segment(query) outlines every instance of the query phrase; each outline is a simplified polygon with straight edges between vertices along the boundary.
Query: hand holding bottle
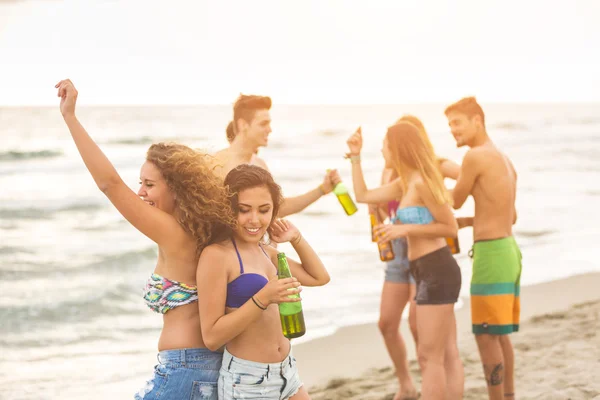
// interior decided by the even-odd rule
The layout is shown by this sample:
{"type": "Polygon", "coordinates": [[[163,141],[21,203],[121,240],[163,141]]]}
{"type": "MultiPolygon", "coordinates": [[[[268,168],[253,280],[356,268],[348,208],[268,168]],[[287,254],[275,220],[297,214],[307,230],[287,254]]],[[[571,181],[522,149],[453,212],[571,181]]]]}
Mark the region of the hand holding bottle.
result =
{"type": "Polygon", "coordinates": [[[383,224],[375,226],[374,231],[378,239],[377,243],[383,243],[388,242],[391,240],[400,238],[408,236],[409,232],[408,227],[402,224],[383,224]]]}
{"type": "Polygon", "coordinates": [[[328,169],[324,177],[323,182],[320,187],[324,195],[331,193],[338,184],[341,183],[341,177],[336,169],[330,170],[328,169]]]}
{"type": "Polygon", "coordinates": [[[298,282],[296,278],[292,277],[281,279],[277,276],[273,276],[269,281],[255,296],[256,299],[266,307],[271,304],[276,304],[294,302],[298,302],[302,299],[298,296],[291,296],[289,295],[299,294],[302,290],[300,282],[298,282]]]}

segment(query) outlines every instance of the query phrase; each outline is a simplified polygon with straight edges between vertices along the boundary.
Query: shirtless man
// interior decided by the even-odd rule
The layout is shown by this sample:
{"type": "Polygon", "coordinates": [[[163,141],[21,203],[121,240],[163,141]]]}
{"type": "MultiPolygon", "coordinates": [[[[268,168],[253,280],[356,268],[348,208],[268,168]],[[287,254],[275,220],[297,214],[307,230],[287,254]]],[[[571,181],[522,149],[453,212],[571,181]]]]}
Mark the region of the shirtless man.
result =
{"type": "Polygon", "coordinates": [[[469,146],[469,150],[464,157],[459,176],[453,191],[454,209],[460,208],[470,194],[474,197],[475,213],[474,218],[459,218],[459,227],[473,226],[474,243],[472,248],[473,272],[470,291],[471,299],[472,329],[477,342],[487,384],[489,399],[498,400],[514,399],[514,351],[508,334],[518,331],[519,325],[520,303],[519,298],[521,267],[521,252],[512,234],[512,227],[517,218],[515,206],[517,174],[509,158],[496,147],[486,132],[484,112],[474,97],[467,97],[447,107],[445,113],[458,147],[469,146]]]}
{"type": "MultiPolygon", "coordinates": [[[[235,167],[242,164],[253,164],[269,170],[266,163],[256,155],[259,148],[268,145],[268,137],[271,132],[271,125],[270,110],[272,103],[270,97],[251,95],[240,95],[234,105],[233,112],[233,133],[231,140],[228,133],[229,147],[219,151],[215,155],[217,163],[214,172],[224,177],[235,167]]],[[[326,174],[322,183],[314,189],[300,196],[285,198],[280,208],[278,217],[281,218],[301,211],[324,195],[330,193],[341,180],[337,170],[330,170],[326,174]]]]}

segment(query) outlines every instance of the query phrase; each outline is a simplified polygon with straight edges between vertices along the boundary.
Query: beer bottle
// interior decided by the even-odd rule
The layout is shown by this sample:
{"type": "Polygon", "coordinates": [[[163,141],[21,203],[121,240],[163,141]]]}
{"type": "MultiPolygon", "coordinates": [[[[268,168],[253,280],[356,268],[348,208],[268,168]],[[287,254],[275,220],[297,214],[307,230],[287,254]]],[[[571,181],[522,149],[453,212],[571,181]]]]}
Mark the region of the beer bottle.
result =
{"type": "Polygon", "coordinates": [[[348,216],[352,215],[357,212],[357,208],[346,187],[343,182],[339,182],[335,187],[333,191],[337,197],[344,210],[348,216]]]}
{"type": "MultiPolygon", "coordinates": [[[[382,243],[378,243],[378,248],[381,262],[382,261],[392,261],[395,257],[391,241],[390,241],[382,243]]],[[[377,241],[379,237],[379,234],[376,239],[377,241]]]]}
{"type": "MultiPolygon", "coordinates": [[[[280,303],[279,306],[280,319],[284,336],[289,339],[301,337],[306,333],[306,329],[304,319],[301,302],[299,300],[298,302],[280,303]]],[[[281,252],[278,255],[278,266],[277,271],[278,275],[278,279],[290,278],[292,277],[285,253],[281,252]]],[[[293,298],[298,298],[299,294],[295,294],[287,296],[293,298]]]]}
{"type": "Polygon", "coordinates": [[[376,242],[377,241],[376,236],[374,229],[375,226],[379,223],[379,219],[377,213],[377,207],[374,205],[369,205],[369,212],[371,229],[371,233],[372,239],[371,237],[372,242],[376,242]]]}
{"type": "Polygon", "coordinates": [[[446,241],[451,250],[452,254],[456,254],[460,253],[460,247],[458,237],[445,237],[446,241]]]}

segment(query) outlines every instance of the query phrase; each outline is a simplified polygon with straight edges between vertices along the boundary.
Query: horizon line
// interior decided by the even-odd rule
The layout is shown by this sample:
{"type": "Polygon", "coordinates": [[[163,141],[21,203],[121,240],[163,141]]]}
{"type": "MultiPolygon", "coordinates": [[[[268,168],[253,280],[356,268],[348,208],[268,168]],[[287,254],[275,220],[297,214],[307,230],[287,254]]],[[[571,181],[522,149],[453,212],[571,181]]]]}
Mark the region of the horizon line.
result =
{"type": "MultiPolygon", "coordinates": [[[[233,103],[126,103],[98,103],[78,104],[77,106],[81,108],[92,107],[206,107],[215,106],[213,107],[233,106],[233,103]]],[[[378,103],[273,103],[272,109],[281,106],[384,106],[429,105],[452,104],[452,101],[432,101],[430,102],[417,101],[413,102],[406,102],[390,103],[386,102],[378,103]]],[[[507,101],[477,101],[483,104],[492,105],[592,105],[600,105],[600,98],[599,100],[557,101],[525,101],[521,100],[507,101]]],[[[60,104],[49,104],[45,103],[35,104],[4,104],[0,103],[0,108],[45,108],[58,107],[60,104]]]]}

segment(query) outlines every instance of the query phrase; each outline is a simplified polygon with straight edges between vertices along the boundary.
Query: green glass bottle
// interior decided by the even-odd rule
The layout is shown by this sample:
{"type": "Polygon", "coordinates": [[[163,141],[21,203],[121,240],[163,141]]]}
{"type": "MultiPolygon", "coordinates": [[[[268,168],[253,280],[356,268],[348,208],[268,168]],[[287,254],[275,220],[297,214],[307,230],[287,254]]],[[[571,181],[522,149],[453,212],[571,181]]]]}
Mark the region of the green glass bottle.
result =
{"type": "MultiPolygon", "coordinates": [[[[279,303],[279,309],[282,328],[284,336],[289,339],[301,337],[306,333],[306,328],[302,309],[302,305],[300,301],[296,302],[284,303],[279,303]]],[[[279,279],[290,278],[292,277],[285,253],[281,252],[278,255],[278,266],[277,270],[279,279]]],[[[293,294],[288,297],[294,298],[298,298],[299,294],[293,294]]]]}
{"type": "Polygon", "coordinates": [[[333,191],[337,197],[344,210],[348,216],[352,215],[357,212],[358,209],[343,182],[339,182],[335,187],[333,191]]]}

